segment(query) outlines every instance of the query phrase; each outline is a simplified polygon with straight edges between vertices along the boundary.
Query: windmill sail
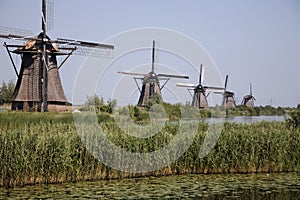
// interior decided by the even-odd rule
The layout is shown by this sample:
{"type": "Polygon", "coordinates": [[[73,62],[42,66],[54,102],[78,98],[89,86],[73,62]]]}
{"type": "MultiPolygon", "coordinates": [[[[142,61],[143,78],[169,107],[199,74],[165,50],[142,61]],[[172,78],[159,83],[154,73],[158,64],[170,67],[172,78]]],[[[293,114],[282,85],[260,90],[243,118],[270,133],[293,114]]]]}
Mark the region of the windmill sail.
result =
{"type": "Polygon", "coordinates": [[[142,86],[140,90],[140,96],[137,105],[141,107],[145,107],[149,105],[149,101],[151,97],[152,97],[156,94],[162,98],[161,90],[171,77],[172,78],[181,78],[186,79],[190,78],[188,76],[180,75],[160,74],[156,74],[155,71],[155,41],[153,41],[152,52],[152,57],[151,70],[149,73],[143,74],[145,73],[125,72],[117,72],[122,74],[131,75],[142,76],[142,86]],[[161,80],[165,80],[165,82],[161,88],[160,83],[161,80]]]}
{"type": "Polygon", "coordinates": [[[221,105],[225,108],[235,108],[236,106],[234,95],[234,92],[228,91],[227,88],[228,79],[228,75],[226,75],[224,86],[224,89],[222,101],[221,105]]]}
{"type": "Polygon", "coordinates": [[[50,110],[57,111],[57,107],[64,106],[67,102],[62,86],[58,70],[74,51],[78,50],[78,54],[83,55],[99,56],[108,55],[113,51],[114,46],[89,42],[67,39],[61,39],[51,40],[46,34],[48,29],[51,28],[53,21],[53,0],[42,0],[42,32],[36,37],[29,36],[29,32],[15,29],[0,28],[0,37],[10,39],[24,40],[27,41],[24,45],[7,45],[5,42],[5,47],[10,57],[18,78],[12,99],[12,109],[15,110],[49,111],[48,104],[51,106],[50,110]],[[11,56],[11,53],[21,54],[22,60],[20,72],[17,71],[11,56]],[[63,61],[58,68],[56,56],[60,56],[60,55],[64,55],[68,56],[63,61]],[[11,48],[16,48],[13,50],[9,49],[11,48]]]}
{"type": "Polygon", "coordinates": [[[249,95],[245,95],[243,98],[242,103],[242,105],[246,105],[245,106],[253,108],[254,106],[254,101],[256,100],[253,95],[252,92],[252,85],[250,82],[250,89],[249,93],[250,91],[249,95]]]}
{"type": "Polygon", "coordinates": [[[208,109],[209,107],[207,100],[206,90],[214,90],[218,91],[220,90],[224,90],[224,88],[220,87],[210,86],[206,86],[202,84],[204,81],[204,67],[201,63],[200,68],[199,77],[199,81],[197,85],[193,84],[185,83],[177,83],[177,86],[189,88],[188,90],[193,89],[194,91],[192,102],[192,104],[191,105],[196,108],[203,109],[208,109]]]}

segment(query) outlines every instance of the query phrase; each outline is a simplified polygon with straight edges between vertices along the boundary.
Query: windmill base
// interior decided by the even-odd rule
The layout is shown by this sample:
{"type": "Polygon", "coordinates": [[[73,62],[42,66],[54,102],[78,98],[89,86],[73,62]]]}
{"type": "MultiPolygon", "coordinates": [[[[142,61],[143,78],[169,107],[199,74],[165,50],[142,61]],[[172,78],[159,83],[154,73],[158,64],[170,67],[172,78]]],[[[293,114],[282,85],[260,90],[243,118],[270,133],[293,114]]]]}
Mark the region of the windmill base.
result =
{"type": "MultiPolygon", "coordinates": [[[[37,111],[38,107],[38,102],[28,101],[13,101],[12,103],[11,110],[28,111],[37,111]]],[[[51,112],[63,112],[72,110],[72,106],[67,106],[65,102],[48,102],[48,111],[51,112]]],[[[43,105],[42,106],[43,108],[43,105]]]]}

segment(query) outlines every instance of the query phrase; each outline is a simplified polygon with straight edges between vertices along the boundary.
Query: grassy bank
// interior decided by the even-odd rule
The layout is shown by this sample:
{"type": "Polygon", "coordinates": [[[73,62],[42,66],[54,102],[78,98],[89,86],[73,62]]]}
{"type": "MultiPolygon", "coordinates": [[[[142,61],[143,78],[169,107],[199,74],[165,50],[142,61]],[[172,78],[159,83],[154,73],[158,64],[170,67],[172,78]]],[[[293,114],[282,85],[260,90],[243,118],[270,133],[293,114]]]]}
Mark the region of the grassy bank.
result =
{"type": "MultiPolygon", "coordinates": [[[[224,124],[223,130],[217,143],[209,154],[203,158],[198,157],[208,124],[200,123],[195,139],[187,151],[174,163],[158,171],[146,173],[134,174],[120,172],[105,166],[96,160],[85,148],[76,132],[73,122],[72,114],[40,113],[0,113],[0,186],[9,186],[42,183],[56,183],[60,182],[99,179],[105,179],[154,175],[193,173],[236,173],[271,172],[300,171],[300,156],[299,152],[300,140],[300,129],[288,126],[286,122],[263,122],[255,124],[224,124]]],[[[147,139],[138,139],[126,134],[112,121],[101,122],[102,129],[109,131],[107,137],[115,144],[131,152],[150,152],[161,148],[169,142],[177,133],[178,125],[174,124],[167,125],[156,135],[147,139]]],[[[189,134],[188,126],[181,134],[189,134]]],[[[107,116],[99,115],[99,119],[107,118],[107,116]]]]}

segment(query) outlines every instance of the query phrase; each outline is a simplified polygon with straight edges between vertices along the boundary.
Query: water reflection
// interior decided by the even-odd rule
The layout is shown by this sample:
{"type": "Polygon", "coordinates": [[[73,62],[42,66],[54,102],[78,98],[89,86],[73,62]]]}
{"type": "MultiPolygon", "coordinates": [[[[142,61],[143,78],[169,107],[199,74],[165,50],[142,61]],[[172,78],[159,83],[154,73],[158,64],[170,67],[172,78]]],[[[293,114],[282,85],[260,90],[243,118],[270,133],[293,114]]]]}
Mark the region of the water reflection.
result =
{"type": "Polygon", "coordinates": [[[174,198],[181,199],[185,198],[218,199],[275,199],[296,199],[300,197],[300,176],[296,173],[282,173],[278,174],[247,174],[215,175],[189,175],[158,177],[153,177],[117,180],[84,182],[76,183],[71,183],[55,185],[48,185],[28,186],[20,188],[8,189],[0,188],[0,197],[3,199],[89,199],[128,199],[147,198],[151,199],[156,198],[174,198]]]}

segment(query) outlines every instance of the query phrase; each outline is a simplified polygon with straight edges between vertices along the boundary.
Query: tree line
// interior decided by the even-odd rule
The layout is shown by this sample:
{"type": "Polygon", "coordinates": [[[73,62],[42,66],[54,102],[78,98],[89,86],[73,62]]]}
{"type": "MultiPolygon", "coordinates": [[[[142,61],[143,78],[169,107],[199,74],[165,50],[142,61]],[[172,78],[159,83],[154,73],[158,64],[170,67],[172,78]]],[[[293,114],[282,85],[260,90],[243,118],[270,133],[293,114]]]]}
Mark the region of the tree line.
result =
{"type": "Polygon", "coordinates": [[[15,84],[13,80],[9,80],[7,84],[4,80],[0,88],[0,105],[6,104],[7,103],[11,103],[13,92],[14,92],[15,84]]]}

